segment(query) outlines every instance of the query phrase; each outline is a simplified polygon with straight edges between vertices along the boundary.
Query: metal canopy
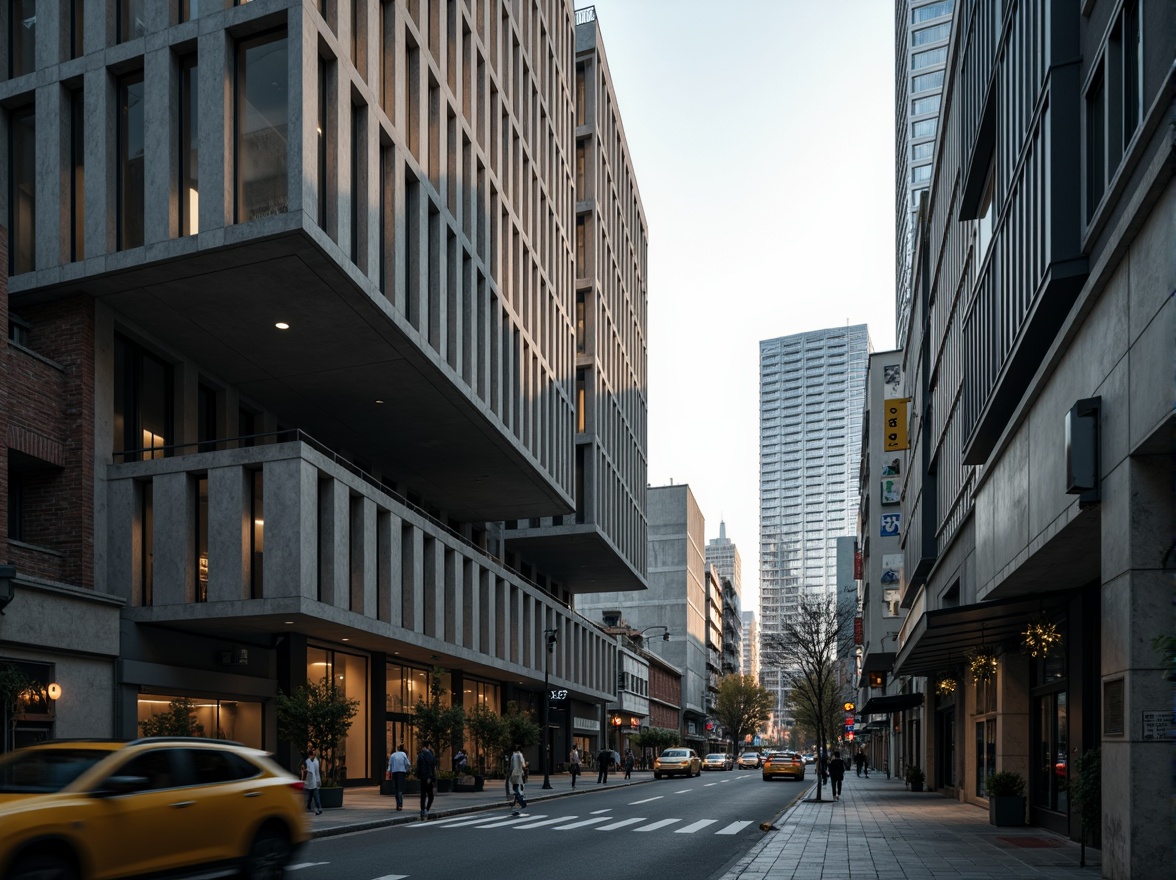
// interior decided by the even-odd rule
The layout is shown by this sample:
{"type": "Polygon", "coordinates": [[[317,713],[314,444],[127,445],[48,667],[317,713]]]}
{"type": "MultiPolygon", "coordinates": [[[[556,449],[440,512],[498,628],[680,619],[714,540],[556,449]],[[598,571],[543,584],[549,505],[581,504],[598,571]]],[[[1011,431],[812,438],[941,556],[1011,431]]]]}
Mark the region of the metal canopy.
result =
{"type": "Polygon", "coordinates": [[[868,700],[862,711],[862,715],[889,714],[908,710],[922,705],[924,701],[924,693],[913,693],[875,697],[868,700]]]}
{"type": "Polygon", "coordinates": [[[969,605],[926,612],[917,622],[898,653],[894,665],[895,674],[931,676],[941,674],[961,664],[970,653],[983,646],[990,648],[1003,644],[1007,648],[1019,642],[1026,625],[1033,616],[1042,612],[1050,612],[1070,596],[1068,592],[985,601],[969,605]]]}

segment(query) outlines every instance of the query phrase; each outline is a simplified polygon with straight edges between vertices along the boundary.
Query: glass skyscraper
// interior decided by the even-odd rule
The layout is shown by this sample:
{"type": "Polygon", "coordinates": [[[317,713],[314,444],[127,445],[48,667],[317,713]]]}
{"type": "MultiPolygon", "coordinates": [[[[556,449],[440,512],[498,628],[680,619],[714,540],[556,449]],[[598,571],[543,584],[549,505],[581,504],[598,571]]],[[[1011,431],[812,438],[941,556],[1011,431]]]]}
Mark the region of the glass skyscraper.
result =
{"type": "MultiPolygon", "coordinates": [[[[760,341],[760,630],[763,635],[777,634],[796,609],[801,592],[833,598],[836,594],[836,538],[856,534],[858,484],[856,467],[859,460],[866,371],[870,344],[866,325],[860,324],[796,334],[760,341]]],[[[761,669],[761,683],[777,693],[776,725],[786,722],[785,687],[778,670],[761,669]]]]}

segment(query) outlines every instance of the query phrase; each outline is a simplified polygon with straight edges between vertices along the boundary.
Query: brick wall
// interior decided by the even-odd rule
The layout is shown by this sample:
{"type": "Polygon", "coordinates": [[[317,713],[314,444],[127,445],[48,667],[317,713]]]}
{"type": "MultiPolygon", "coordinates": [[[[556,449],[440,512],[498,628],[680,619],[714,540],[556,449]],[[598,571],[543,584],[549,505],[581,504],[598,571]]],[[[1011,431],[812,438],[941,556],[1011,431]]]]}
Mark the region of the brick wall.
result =
{"type": "MultiPolygon", "coordinates": [[[[0,353],[0,442],[4,461],[0,469],[2,522],[7,536],[9,465],[14,464],[22,473],[23,499],[22,540],[38,549],[9,545],[6,557],[22,572],[91,588],[94,582],[94,313],[92,300],[82,293],[64,299],[19,307],[18,316],[30,324],[27,350],[8,342],[0,353]]],[[[0,311],[7,331],[9,308],[6,271],[0,279],[0,311]]],[[[0,236],[3,243],[2,266],[7,267],[7,231],[0,236]]]]}

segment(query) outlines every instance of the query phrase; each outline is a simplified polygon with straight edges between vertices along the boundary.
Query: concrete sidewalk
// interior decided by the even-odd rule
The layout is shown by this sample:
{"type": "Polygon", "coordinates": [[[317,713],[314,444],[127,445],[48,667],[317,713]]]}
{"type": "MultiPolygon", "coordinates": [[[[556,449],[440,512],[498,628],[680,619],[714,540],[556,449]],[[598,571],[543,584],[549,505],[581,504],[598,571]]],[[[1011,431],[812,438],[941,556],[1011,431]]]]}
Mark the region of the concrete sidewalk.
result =
{"type": "Polygon", "coordinates": [[[807,779],[805,797],[786,810],[772,830],[721,880],[846,880],[850,878],[877,878],[881,880],[948,878],[955,880],[1019,880],[1033,878],[1099,878],[1100,851],[1086,848],[1086,868],[1079,868],[1079,845],[1050,831],[1034,827],[998,828],[989,824],[986,809],[946,798],[934,792],[912,793],[901,780],[877,776],[865,778],[850,774],[845,780],[842,798],[833,803],[826,786],[823,803],[814,801],[815,785],[807,779]]]}

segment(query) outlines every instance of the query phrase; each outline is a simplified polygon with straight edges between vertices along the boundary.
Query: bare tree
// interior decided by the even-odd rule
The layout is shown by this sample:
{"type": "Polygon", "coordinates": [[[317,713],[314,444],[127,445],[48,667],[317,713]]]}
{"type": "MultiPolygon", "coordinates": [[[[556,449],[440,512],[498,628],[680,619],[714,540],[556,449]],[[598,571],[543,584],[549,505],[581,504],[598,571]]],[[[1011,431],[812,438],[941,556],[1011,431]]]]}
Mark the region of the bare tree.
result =
{"type": "Polygon", "coordinates": [[[720,681],[713,713],[731,736],[735,749],[741,748],[745,738],[753,735],[768,719],[774,704],[774,694],[760,685],[754,676],[735,673],[727,676],[720,681]]]}
{"type": "MultiPolygon", "coordinates": [[[[764,634],[761,644],[761,664],[779,670],[783,682],[790,690],[789,704],[816,728],[819,762],[830,734],[828,709],[831,698],[840,692],[837,680],[835,659],[839,642],[851,626],[853,611],[847,607],[839,607],[835,599],[801,594],[795,612],[784,619],[780,632],[764,634]]],[[[822,800],[822,782],[818,775],[817,800],[822,800]]]]}

